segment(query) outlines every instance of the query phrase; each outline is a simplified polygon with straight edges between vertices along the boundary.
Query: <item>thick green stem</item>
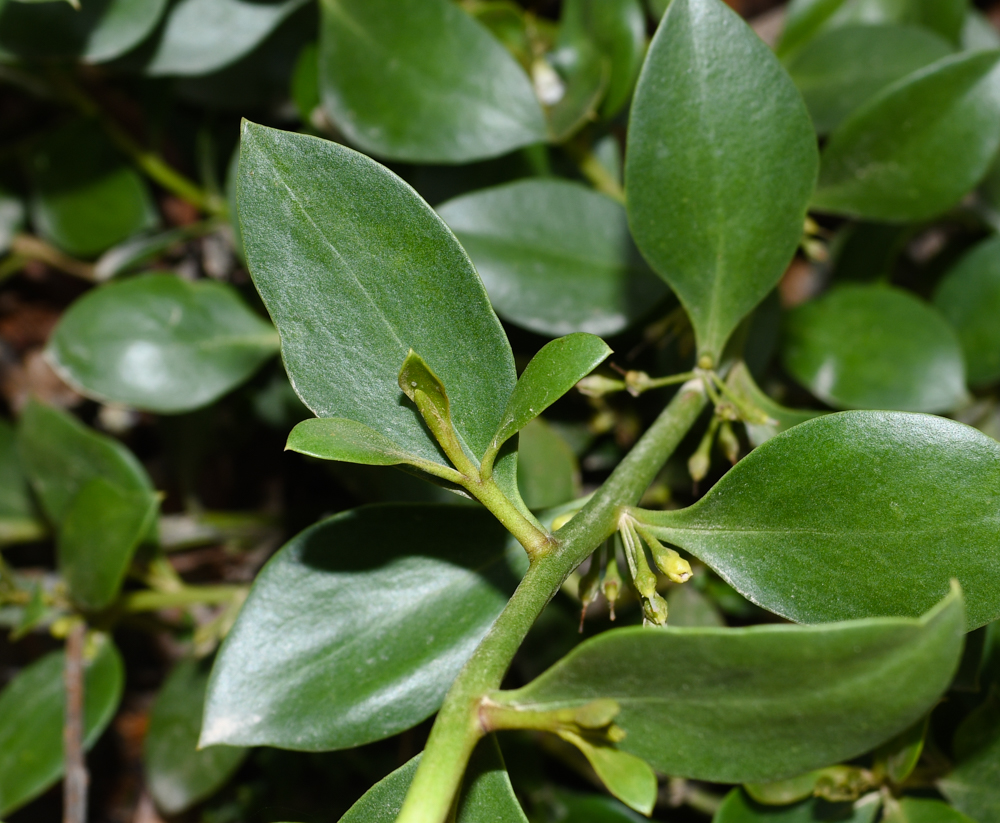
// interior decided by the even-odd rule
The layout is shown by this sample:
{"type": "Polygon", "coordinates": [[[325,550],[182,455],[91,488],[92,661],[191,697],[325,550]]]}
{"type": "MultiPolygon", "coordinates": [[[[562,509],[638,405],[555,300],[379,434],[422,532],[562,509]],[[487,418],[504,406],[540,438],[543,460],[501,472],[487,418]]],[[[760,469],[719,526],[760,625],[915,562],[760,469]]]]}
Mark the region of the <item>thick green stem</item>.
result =
{"type": "Polygon", "coordinates": [[[507,606],[455,680],[438,715],[397,823],[445,823],[468,761],[484,730],[479,711],[483,696],[498,688],[515,654],[536,619],[572,571],[617,528],[620,507],[635,504],[705,407],[706,399],[700,380],[685,385],[589,502],[559,533],[555,548],[535,558],[507,606]]]}

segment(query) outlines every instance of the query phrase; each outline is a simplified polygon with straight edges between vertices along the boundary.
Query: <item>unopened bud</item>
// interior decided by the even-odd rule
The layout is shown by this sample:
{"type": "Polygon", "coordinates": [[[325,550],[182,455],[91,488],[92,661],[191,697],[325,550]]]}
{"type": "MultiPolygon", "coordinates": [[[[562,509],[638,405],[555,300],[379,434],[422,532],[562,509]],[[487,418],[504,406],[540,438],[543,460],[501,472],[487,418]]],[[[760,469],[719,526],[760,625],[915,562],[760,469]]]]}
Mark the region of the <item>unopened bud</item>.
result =
{"type": "Polygon", "coordinates": [[[668,610],[667,603],[657,592],[653,591],[649,596],[643,596],[642,603],[644,618],[644,622],[661,627],[667,623],[668,610]]]}
{"type": "Polygon", "coordinates": [[[637,397],[644,391],[650,387],[651,378],[647,372],[631,370],[624,375],[624,380],[627,390],[632,396],[637,397]]]}
{"type": "Polygon", "coordinates": [[[599,729],[608,726],[620,712],[621,708],[617,701],[608,698],[595,700],[575,710],[573,721],[582,728],[591,729],[599,729]]]}
{"type": "Polygon", "coordinates": [[[692,577],[692,570],[690,564],[675,551],[667,547],[659,546],[659,549],[653,548],[654,561],[659,569],[674,583],[685,583],[692,577]]]}
{"type": "Polygon", "coordinates": [[[611,621],[615,621],[615,604],[620,594],[622,582],[615,557],[612,554],[608,559],[606,566],[602,589],[603,594],[608,603],[610,616],[611,621]]]}
{"type": "Polygon", "coordinates": [[[592,397],[601,397],[605,395],[619,392],[626,389],[626,383],[623,381],[605,377],[600,375],[590,375],[577,382],[576,387],[580,393],[592,397]]]}
{"type": "Polygon", "coordinates": [[[738,462],[740,453],[740,443],[729,421],[727,420],[721,424],[718,437],[719,444],[726,458],[734,465],[738,462]]]}
{"type": "Polygon", "coordinates": [[[699,482],[707,476],[710,468],[710,459],[708,454],[704,453],[699,450],[688,459],[688,467],[690,475],[695,482],[699,482]]]}

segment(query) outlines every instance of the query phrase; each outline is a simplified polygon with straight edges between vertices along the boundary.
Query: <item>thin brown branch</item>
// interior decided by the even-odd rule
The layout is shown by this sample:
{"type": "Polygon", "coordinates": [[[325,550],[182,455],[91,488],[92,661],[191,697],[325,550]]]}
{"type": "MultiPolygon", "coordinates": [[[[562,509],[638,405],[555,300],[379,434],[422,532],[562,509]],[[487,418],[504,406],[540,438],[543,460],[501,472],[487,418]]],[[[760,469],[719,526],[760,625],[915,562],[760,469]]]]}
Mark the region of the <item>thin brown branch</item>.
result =
{"type": "Polygon", "coordinates": [[[86,636],[86,624],[77,620],[68,634],[66,644],[64,678],[66,697],[63,737],[65,766],[64,789],[64,808],[63,823],[86,823],[87,813],[87,794],[89,779],[84,754],[84,651],[86,636]]]}

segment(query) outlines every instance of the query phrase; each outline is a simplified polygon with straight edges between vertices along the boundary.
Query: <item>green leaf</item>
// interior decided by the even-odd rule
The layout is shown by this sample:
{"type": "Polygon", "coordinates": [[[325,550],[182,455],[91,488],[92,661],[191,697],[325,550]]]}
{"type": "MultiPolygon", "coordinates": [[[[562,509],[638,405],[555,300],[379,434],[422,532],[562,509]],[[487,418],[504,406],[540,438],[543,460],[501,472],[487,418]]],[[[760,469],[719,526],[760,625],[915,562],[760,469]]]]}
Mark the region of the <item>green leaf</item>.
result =
{"type": "Polygon", "coordinates": [[[12,543],[37,539],[44,535],[45,529],[39,519],[28,489],[27,480],[18,458],[15,431],[6,421],[0,420],[0,546],[12,543]]]}
{"type": "Polygon", "coordinates": [[[821,211],[885,221],[915,221],[934,217],[956,205],[985,175],[1000,145],[1000,51],[966,53],[945,58],[887,87],[843,122],[833,133],[823,151],[820,176],[811,207],[821,211]]]}
{"type": "Polygon", "coordinates": [[[759,409],[772,421],[763,424],[746,422],[745,426],[748,438],[754,447],[758,446],[780,433],[824,413],[820,411],[805,409],[792,409],[782,406],[767,395],[756,385],[748,367],[741,361],[732,367],[727,378],[727,384],[731,391],[749,407],[759,409]]]}
{"type": "Polygon", "coordinates": [[[840,287],[791,311],[786,318],[783,363],[790,374],[827,404],[839,408],[868,408],[931,412],[950,411],[967,402],[964,362],[961,345],[950,325],[935,309],[908,291],[881,285],[840,287]]]}
{"type": "Polygon", "coordinates": [[[581,42],[574,48],[557,49],[533,65],[534,86],[544,105],[543,109],[547,120],[549,142],[563,143],[589,122],[598,119],[598,107],[604,96],[610,74],[610,62],[588,43],[581,42]],[[554,101],[547,105],[548,98],[554,101]]]}
{"type": "Polygon", "coordinates": [[[253,2],[249,0],[180,0],[171,8],[153,54],[145,68],[146,73],[152,75],[202,75],[214,72],[236,61],[256,48],[290,15],[305,4],[307,0],[283,0],[279,2],[253,2]]]}
{"type": "Polygon", "coordinates": [[[917,766],[924,747],[924,741],[928,729],[929,717],[925,717],[893,739],[884,744],[875,754],[876,764],[882,766],[891,781],[900,786],[917,766]]]}
{"type": "MultiPolygon", "coordinates": [[[[65,699],[63,675],[64,653],[59,651],[47,655],[21,671],[0,693],[0,816],[11,813],[39,795],[59,780],[63,771],[62,735],[65,699]]],[[[97,655],[87,661],[85,679],[84,746],[89,749],[98,739],[113,717],[121,698],[124,682],[123,661],[109,638],[100,635],[95,637],[97,655]]]]}
{"type": "Polygon", "coordinates": [[[692,320],[700,352],[717,361],[732,330],[776,285],[801,240],[806,208],[816,178],[817,156],[815,134],[800,95],[770,50],[723,0],[673,0],[654,37],[632,102],[625,173],[629,220],[637,245],[652,266],[677,294],[692,320]]]}
{"type": "Polygon", "coordinates": [[[207,280],[189,282],[171,274],[150,274],[97,288],[72,304],[62,317],[49,342],[47,357],[61,378],[85,395],[162,413],[186,412],[209,404],[248,379],[268,359],[278,351],[279,339],[272,325],[251,310],[232,286],[207,280]]]}
{"type": "Polygon", "coordinates": [[[882,819],[883,823],[978,823],[976,821],[938,800],[923,799],[904,797],[898,801],[892,800],[886,803],[885,812],[882,819]]]}
{"type": "MultiPolygon", "coordinates": [[[[446,226],[409,186],[376,162],[334,143],[245,123],[240,159],[239,204],[245,247],[251,275],[282,337],[282,355],[292,383],[302,400],[317,416],[354,419],[387,437],[405,451],[446,466],[437,444],[412,404],[404,400],[396,378],[409,350],[417,351],[447,388],[453,421],[464,443],[478,459],[483,456],[496,431],[516,379],[510,347],[472,264],[446,226]]],[[[499,460],[494,474],[506,494],[516,500],[516,454],[511,450],[499,460]]]]}
{"type": "Polygon", "coordinates": [[[383,435],[355,421],[341,418],[314,418],[298,423],[289,435],[286,449],[322,459],[372,465],[396,465],[406,463],[433,470],[442,468],[437,464],[430,463],[404,451],[383,435]]]}
{"type": "Polygon", "coordinates": [[[1000,701],[995,693],[964,719],[955,732],[953,747],[954,770],[938,781],[937,785],[943,795],[960,811],[979,821],[995,820],[1000,813],[1000,701]]]}
{"type": "Polygon", "coordinates": [[[142,466],[130,451],[120,443],[89,428],[67,413],[31,400],[23,411],[18,434],[18,445],[22,465],[45,513],[54,524],[61,524],[68,515],[77,496],[86,484],[95,478],[101,478],[124,492],[131,492],[153,496],[155,489],[142,466]]]}
{"type": "Polygon", "coordinates": [[[628,734],[618,747],[646,760],[656,769],[674,776],[721,782],[771,781],[857,756],[911,724],[937,702],[959,663],[964,628],[962,598],[958,588],[923,618],[882,618],[815,627],[775,625],[737,629],[623,628],[605,632],[583,643],[526,687],[493,698],[531,710],[576,707],[596,699],[613,698],[622,708],[614,722],[628,734]]]}
{"type": "Polygon", "coordinates": [[[643,823],[646,818],[640,817],[617,801],[603,795],[585,795],[559,791],[556,795],[554,804],[557,815],[555,819],[561,823],[632,823],[643,823]]]}
{"type": "Polygon", "coordinates": [[[38,147],[31,160],[33,191],[31,203],[32,220],[39,234],[69,254],[88,257],[96,255],[132,235],[155,225],[157,216],[148,188],[137,172],[128,165],[105,137],[96,123],[77,121],[48,135],[38,147]]]}
{"type": "Polygon", "coordinates": [[[318,67],[319,53],[317,43],[308,43],[301,51],[296,61],[295,67],[291,77],[291,96],[301,120],[307,124],[312,122],[312,114],[321,104],[321,95],[319,86],[318,67]]]}
{"type": "Polygon", "coordinates": [[[315,751],[347,748],[387,737],[414,725],[436,711],[453,679],[500,612],[512,587],[503,557],[507,533],[484,509],[396,504],[367,507],[342,513],[299,534],[276,555],[258,576],[246,602],[215,663],[208,693],[201,744],[260,745],[315,751]]]}
{"type": "Polygon", "coordinates": [[[74,601],[86,609],[98,610],[110,605],[117,595],[136,548],[152,527],[158,511],[159,500],[147,491],[128,491],[100,477],[94,477],[83,484],[70,506],[62,523],[58,539],[59,565],[74,601]]]}
{"type": "Polygon", "coordinates": [[[602,335],[616,334],[645,313],[667,293],[665,287],[651,272],[636,250],[630,236],[624,208],[616,202],[577,183],[548,179],[519,181],[457,197],[436,209],[472,257],[500,316],[520,326],[550,337],[579,331],[602,335]]]}
{"type": "Polygon", "coordinates": [[[580,495],[580,471],[575,455],[567,442],[550,426],[539,418],[532,421],[521,432],[519,442],[518,480],[521,497],[528,508],[534,510],[545,509],[560,505],[574,499],[580,495]]]}
{"type": "Polygon", "coordinates": [[[960,44],[963,50],[983,50],[1000,48],[1000,34],[987,17],[976,9],[969,9],[962,30],[960,44]]]}
{"type": "Polygon", "coordinates": [[[783,780],[767,783],[748,783],[743,787],[750,799],[758,803],[771,806],[776,805],[782,806],[802,801],[812,796],[825,770],[817,770],[783,780]]]}
{"type": "Polygon", "coordinates": [[[822,821],[838,821],[842,823],[874,823],[881,803],[877,796],[863,799],[854,804],[846,803],[831,804],[819,799],[812,799],[789,806],[769,806],[758,804],[739,789],[733,789],[727,796],[713,818],[712,823],[818,823],[822,821]]]}
{"type": "MultiPolygon", "coordinates": [[[[454,819],[455,823],[528,823],[515,796],[495,739],[492,735],[477,746],[467,769],[457,813],[454,819]]],[[[341,819],[340,823],[394,823],[420,760],[419,755],[373,786],[341,819]]]]}
{"type": "Polygon", "coordinates": [[[67,3],[25,3],[0,0],[0,52],[28,59],[40,59],[76,57],[88,63],[103,63],[122,55],[136,46],[152,32],[166,7],[166,0],[84,0],[78,9],[67,3]]]}
{"type": "Polygon", "coordinates": [[[528,77],[513,57],[484,27],[448,0],[321,0],[319,72],[324,108],[351,143],[371,154],[402,161],[459,163],[496,156],[545,139],[546,123],[528,77]]]}
{"type": "Polygon", "coordinates": [[[667,591],[668,618],[670,627],[724,627],[726,623],[721,613],[711,600],[691,585],[674,585],[667,591]]]}
{"type": "Polygon", "coordinates": [[[810,623],[884,615],[920,615],[947,591],[950,578],[958,578],[964,586],[970,630],[1000,617],[1000,579],[992,552],[1000,534],[994,503],[1000,491],[1000,444],[975,429],[940,417],[892,412],[843,412],[808,421],[768,441],[739,462],[695,505],[678,511],[642,513],[643,522],[653,524],[655,535],[687,550],[719,572],[739,592],[762,607],[798,622],[810,623]]]}
{"type": "Polygon", "coordinates": [[[225,784],[246,758],[248,750],[240,747],[218,746],[196,751],[202,720],[203,708],[210,668],[202,662],[189,659],[177,665],[164,683],[151,710],[148,729],[144,742],[144,764],[149,790],[158,807],[168,815],[178,814],[213,794],[225,784]]]}
{"type": "Polygon", "coordinates": [[[969,383],[974,386],[982,386],[1000,380],[1000,329],[995,319],[1000,308],[1000,238],[994,237],[981,242],[964,255],[947,273],[938,286],[934,296],[934,305],[951,324],[960,342],[964,353],[969,383]]]}
{"type": "Polygon", "coordinates": [[[881,25],[855,25],[836,27],[818,36],[787,64],[788,72],[801,92],[817,131],[822,134],[832,131],[851,113],[884,88],[903,77],[952,53],[952,48],[944,39],[926,29],[914,26],[885,24],[881,25]]]}
{"type": "Polygon", "coordinates": [[[647,816],[651,814],[656,802],[658,785],[655,773],[645,761],[604,742],[596,742],[572,732],[561,732],[559,736],[576,746],[584,755],[590,765],[612,795],[630,807],[647,816]]]}

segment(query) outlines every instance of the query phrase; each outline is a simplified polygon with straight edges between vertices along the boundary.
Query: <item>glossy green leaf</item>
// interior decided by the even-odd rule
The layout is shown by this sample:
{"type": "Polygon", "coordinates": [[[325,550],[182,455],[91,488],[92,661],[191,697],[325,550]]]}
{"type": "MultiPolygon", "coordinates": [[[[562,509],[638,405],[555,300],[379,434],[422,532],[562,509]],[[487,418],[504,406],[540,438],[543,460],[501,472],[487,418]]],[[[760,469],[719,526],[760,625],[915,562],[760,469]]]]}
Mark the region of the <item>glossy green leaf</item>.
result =
{"type": "Polygon", "coordinates": [[[970,630],[1000,617],[1000,576],[993,549],[1000,535],[995,513],[1000,491],[1000,444],[971,427],[933,416],[888,412],[843,412],[808,421],[768,441],[739,462],[697,504],[682,510],[642,514],[659,537],[687,550],[716,570],[739,592],[758,605],[797,622],[810,623],[884,615],[920,615],[947,592],[949,580],[958,577],[964,588],[970,630]]]}
{"type": "Polygon", "coordinates": [[[642,823],[646,819],[639,816],[612,798],[600,795],[571,794],[566,792],[558,792],[554,802],[556,821],[568,823],[642,823]]]}
{"type": "MultiPolygon", "coordinates": [[[[0,693],[0,815],[11,813],[42,793],[61,778],[63,770],[62,734],[65,699],[63,675],[64,652],[50,653],[21,671],[0,693]]],[[[123,660],[108,637],[95,636],[96,654],[86,665],[85,683],[84,744],[89,750],[112,719],[121,698],[124,682],[123,660]]]]}
{"type": "Polygon", "coordinates": [[[1000,812],[1000,700],[995,693],[988,696],[986,701],[967,716],[956,730],[952,748],[954,767],[952,771],[938,781],[938,788],[955,808],[980,822],[998,819],[1000,812]]]}
{"type": "Polygon", "coordinates": [[[913,221],[931,218],[955,206],[985,175],[1000,145],[1000,51],[965,53],[938,61],[884,89],[841,124],[831,136],[823,151],[820,175],[812,206],[821,211],[885,221],[913,221]]]}
{"type": "MultiPolygon", "coordinates": [[[[473,754],[467,769],[459,805],[454,819],[455,823],[528,823],[515,796],[497,744],[492,736],[480,743],[473,754]]],[[[418,755],[371,788],[341,819],[340,823],[394,823],[420,760],[418,755]]]]}
{"type": "Polygon", "coordinates": [[[960,342],[964,353],[969,383],[977,387],[1000,379],[1000,325],[996,321],[1000,308],[1000,238],[990,238],[980,243],[965,254],[940,282],[934,296],[934,305],[951,324],[960,342]]]}
{"type": "Polygon", "coordinates": [[[218,70],[234,62],[250,52],[295,11],[305,4],[306,0],[270,0],[263,2],[248,0],[181,0],[171,8],[153,54],[144,70],[150,75],[204,75],[218,70]]]}
{"type": "Polygon", "coordinates": [[[166,7],[166,0],[85,0],[77,10],[67,3],[41,3],[27,4],[10,0],[0,0],[0,52],[28,59],[43,59],[76,57],[86,62],[101,63],[114,59],[136,46],[152,32],[166,7]]]}
{"type": "Polygon", "coordinates": [[[111,604],[118,593],[135,550],[149,532],[158,511],[158,499],[147,491],[126,490],[100,477],[94,477],[84,483],[74,498],[61,525],[58,538],[59,565],[73,600],[85,609],[98,610],[111,604]]]}
{"type": "Polygon", "coordinates": [[[14,430],[6,421],[0,421],[0,545],[39,538],[44,535],[45,529],[38,516],[30,496],[26,477],[17,454],[16,437],[14,430]]]}
{"type": "Polygon", "coordinates": [[[876,763],[882,766],[891,781],[898,785],[902,785],[916,767],[923,751],[925,738],[928,729],[929,717],[925,717],[893,739],[884,744],[875,754],[876,763]]]}
{"type": "Polygon", "coordinates": [[[843,823],[874,823],[880,807],[879,797],[866,798],[854,804],[846,803],[831,804],[817,798],[786,806],[770,806],[758,804],[739,789],[734,789],[727,796],[713,818],[712,823],[820,823],[824,821],[843,823]]]}
{"type": "Polygon", "coordinates": [[[155,225],[157,215],[146,183],[110,143],[96,123],[75,122],[52,133],[38,147],[31,160],[33,191],[30,216],[39,234],[69,254],[83,256],[94,256],[134,234],[155,225]]]}
{"type": "Polygon", "coordinates": [[[887,802],[884,815],[882,819],[883,823],[979,823],[939,800],[908,797],[904,797],[897,802],[893,801],[887,802]]]}
{"type": "Polygon", "coordinates": [[[624,628],[605,632],[585,642],[526,687],[502,694],[502,701],[537,710],[578,706],[599,698],[614,698],[622,708],[615,721],[627,734],[618,747],[648,761],[654,768],[667,774],[719,782],[764,781],[778,779],[859,755],[906,727],[933,706],[948,685],[960,659],[964,627],[962,599],[957,589],[923,618],[881,618],[815,627],[775,625],[736,629],[624,628]]]}
{"type": "Polygon", "coordinates": [[[580,471],[575,455],[567,442],[550,426],[541,419],[535,419],[521,431],[519,441],[518,483],[521,496],[526,506],[533,510],[545,509],[560,505],[574,499],[580,495],[580,471]]]}
{"type": "Polygon", "coordinates": [[[544,117],[527,75],[516,61],[486,29],[449,0],[321,0],[320,83],[325,110],[353,144],[369,153],[399,161],[457,163],[497,156],[546,138],[544,117]]]}
{"type": "Polygon", "coordinates": [[[851,113],[884,88],[903,77],[949,55],[953,50],[946,40],[922,27],[885,24],[881,25],[856,25],[836,27],[818,36],[786,64],[788,72],[801,92],[817,131],[822,134],[832,131],[851,113]]]}
{"type": "Polygon", "coordinates": [[[341,514],[299,533],[260,572],[247,600],[216,661],[209,686],[201,744],[262,745],[313,751],[347,748],[390,736],[418,723],[437,709],[449,685],[505,604],[510,585],[504,557],[506,531],[482,508],[393,505],[370,506],[341,514]]]}
{"type": "Polygon", "coordinates": [[[248,750],[240,747],[216,746],[196,751],[202,720],[203,708],[210,668],[203,662],[188,659],[176,666],[163,685],[150,713],[148,730],[144,742],[144,763],[149,790],[158,807],[169,815],[177,814],[213,794],[227,782],[246,757],[248,750]]]}
{"type": "Polygon", "coordinates": [[[639,248],[655,270],[674,289],[692,320],[700,352],[718,360],[725,342],[741,319],[759,303],[780,279],[801,238],[807,203],[814,186],[817,163],[816,137],[800,95],[770,50],[723,0],[673,0],[650,47],[632,104],[625,170],[629,223],[639,248]]]}
{"type": "Polygon", "coordinates": [[[932,307],[908,291],[880,285],[840,287],[791,311],[786,319],[782,361],[790,374],[826,403],[837,408],[865,408],[936,412],[951,411],[967,401],[964,361],[961,344],[948,322],[932,307]]]}
{"type": "Polygon", "coordinates": [[[427,462],[404,451],[386,437],[356,421],[340,418],[314,418],[298,423],[290,434],[286,445],[286,449],[322,459],[372,465],[395,465],[407,463],[419,466],[427,462]]]}
{"type": "Polygon", "coordinates": [[[25,211],[24,205],[19,198],[12,195],[0,188],[0,255],[6,254],[10,247],[15,235],[21,231],[24,223],[25,211]]]}
{"type": "Polygon", "coordinates": [[[161,413],[179,413],[205,406],[245,381],[278,350],[279,338],[272,325],[251,310],[231,285],[205,280],[190,282],[170,274],[150,274],[97,288],[75,302],[62,317],[50,340],[47,352],[50,363],[66,382],[88,396],[161,413]]]}
{"type": "Polygon", "coordinates": [[[731,369],[727,378],[727,383],[731,391],[748,406],[762,411],[770,421],[765,423],[745,423],[746,432],[751,444],[755,447],[760,445],[776,435],[794,426],[821,415],[823,412],[806,409],[792,409],[782,406],[767,395],[756,385],[748,367],[742,362],[738,362],[731,369]]]}
{"type": "Polygon", "coordinates": [[[658,786],[656,776],[651,767],[642,759],[604,742],[591,740],[584,736],[564,731],[560,736],[578,748],[584,755],[591,767],[611,794],[630,807],[648,816],[656,804],[658,786]]]}
{"type": "MultiPolygon", "coordinates": [[[[240,162],[239,201],[245,248],[251,275],[280,333],[284,363],[297,393],[317,416],[353,419],[386,436],[402,449],[423,459],[447,465],[418,412],[401,392],[396,378],[410,350],[417,351],[447,388],[453,421],[461,438],[477,459],[482,457],[494,435],[516,380],[511,349],[472,264],[446,226],[409,186],[376,162],[334,143],[245,123],[240,162]]],[[[516,453],[509,451],[497,462],[495,476],[507,495],[516,499],[516,453]]]]}
{"type": "Polygon", "coordinates": [[[438,211],[472,257],[498,313],[506,319],[532,331],[551,336],[585,332],[602,335],[615,334],[646,313],[667,291],[649,270],[630,238],[625,211],[618,203],[579,184],[551,179],[522,180],[455,198],[438,207],[438,211]]]}

